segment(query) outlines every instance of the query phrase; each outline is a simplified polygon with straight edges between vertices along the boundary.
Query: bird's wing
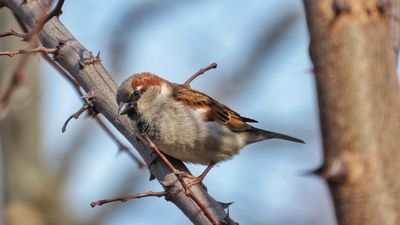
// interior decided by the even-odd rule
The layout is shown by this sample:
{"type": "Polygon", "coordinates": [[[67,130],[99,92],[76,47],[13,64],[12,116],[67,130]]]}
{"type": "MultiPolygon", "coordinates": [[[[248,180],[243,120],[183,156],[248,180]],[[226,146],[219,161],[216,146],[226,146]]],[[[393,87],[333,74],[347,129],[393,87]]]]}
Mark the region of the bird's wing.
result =
{"type": "Polygon", "coordinates": [[[173,84],[173,97],[177,100],[196,109],[205,109],[204,118],[205,121],[214,121],[222,124],[227,126],[231,130],[235,132],[247,131],[252,127],[245,122],[256,122],[258,121],[249,118],[243,117],[225,105],[218,102],[205,94],[185,86],[177,84],[173,84]]]}

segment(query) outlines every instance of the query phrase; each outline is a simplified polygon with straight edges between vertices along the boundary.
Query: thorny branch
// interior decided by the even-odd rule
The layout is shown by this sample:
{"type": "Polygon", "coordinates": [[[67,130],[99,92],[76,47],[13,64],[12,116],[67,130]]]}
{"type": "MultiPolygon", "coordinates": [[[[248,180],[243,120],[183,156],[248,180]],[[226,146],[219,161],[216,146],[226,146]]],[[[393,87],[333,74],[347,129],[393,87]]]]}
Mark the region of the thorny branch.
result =
{"type": "MultiPolygon", "coordinates": [[[[90,89],[96,91],[96,100],[94,103],[96,110],[104,115],[117,129],[121,131],[136,148],[145,160],[148,165],[151,163],[151,152],[148,147],[144,146],[142,137],[134,136],[132,127],[126,118],[118,117],[116,113],[117,109],[115,99],[116,85],[102,66],[100,61],[96,60],[91,63],[85,63],[83,56],[88,51],[78,42],[73,37],[58,20],[52,20],[48,26],[43,25],[55,15],[48,17],[43,17],[48,19],[38,19],[33,16],[38,15],[37,11],[41,11],[40,2],[34,1],[26,1],[23,8],[19,7],[19,0],[8,0],[7,5],[24,23],[34,27],[32,30],[44,33],[40,37],[42,42],[45,47],[52,48],[60,47],[58,44],[68,39],[66,44],[61,47],[63,51],[57,53],[55,60],[60,65],[78,82],[87,93],[90,89]],[[75,69],[79,67],[79,71],[75,69]]],[[[235,224],[224,211],[222,206],[208,195],[199,185],[193,186],[190,192],[181,192],[179,186],[175,181],[177,177],[170,173],[163,164],[158,164],[150,169],[151,171],[164,187],[167,193],[171,195],[170,201],[177,205],[195,224],[219,224],[219,221],[223,221],[227,224],[235,224]],[[167,180],[168,186],[164,185],[167,180]]],[[[51,12],[61,12],[61,6],[64,1],[60,1],[57,8],[51,12]]],[[[179,170],[187,170],[182,163],[173,162],[178,166],[179,170]]],[[[189,84],[196,77],[209,69],[205,69],[186,83],[189,84]]]]}
{"type": "MultiPolygon", "coordinates": [[[[134,161],[135,161],[138,166],[141,171],[145,168],[145,164],[135,155],[133,154],[131,150],[120,141],[111,131],[105,124],[105,123],[102,118],[97,115],[93,115],[96,121],[100,126],[119,147],[119,151],[124,152],[134,161]]],[[[84,98],[82,98],[84,95],[80,87],[80,84],[62,67],[56,62],[51,59],[48,55],[44,54],[42,54],[45,60],[49,63],[64,77],[73,85],[78,94],[84,102],[84,98]]],[[[73,116],[68,118],[64,125],[61,132],[65,132],[66,128],[67,125],[72,118],[78,119],[73,116]]],[[[88,103],[84,103],[85,105],[88,103]]]]}
{"type": "Polygon", "coordinates": [[[183,85],[189,87],[190,87],[190,83],[195,79],[202,74],[204,74],[206,71],[217,68],[217,64],[215,63],[213,63],[204,68],[202,68],[190,77],[183,85]]]}
{"type": "Polygon", "coordinates": [[[105,204],[118,201],[125,202],[131,199],[134,199],[146,197],[162,197],[166,196],[167,193],[165,191],[159,192],[149,191],[147,192],[139,193],[135,194],[131,194],[123,196],[114,197],[114,198],[105,199],[90,203],[91,207],[100,206],[104,204],[105,204]]]}
{"type": "MultiPolygon", "coordinates": [[[[66,130],[68,124],[74,117],[74,119],[78,119],[82,113],[83,113],[88,110],[90,111],[89,114],[92,115],[100,126],[109,136],[118,146],[120,152],[124,152],[138,165],[139,169],[144,170],[145,168],[145,164],[129,150],[129,148],[123,144],[122,143],[111,131],[105,124],[103,120],[99,117],[97,112],[94,110],[92,100],[93,102],[95,97],[93,92],[90,92],[85,95],[81,95],[81,99],[85,99],[86,101],[82,107],[76,112],[69,116],[65,122],[62,128],[62,130],[63,134],[66,130]]],[[[78,90],[80,90],[79,88],[78,86],[78,90]]],[[[74,83],[77,81],[73,82],[74,83]]]]}
{"type": "MultiPolygon", "coordinates": [[[[141,160],[130,151],[129,148],[124,145],[116,137],[109,129],[101,118],[97,116],[95,116],[96,121],[119,147],[119,150],[125,152],[131,159],[137,163],[139,169],[144,170],[145,166],[141,160]]],[[[79,96],[84,96],[80,84],[62,67],[48,55],[42,52],[42,57],[50,64],[65,78],[73,85],[75,89],[79,96]]],[[[25,37],[28,29],[24,23],[17,17],[15,17],[20,26],[25,33],[17,32],[13,29],[8,32],[0,33],[0,37],[10,36],[25,37]]],[[[72,118],[78,119],[79,116],[74,115],[70,116],[64,124],[61,131],[65,133],[67,125],[72,118]]],[[[97,57],[99,58],[99,53],[97,57]]],[[[61,11],[61,8],[58,10],[61,11]]],[[[85,105],[88,103],[84,103],[85,105]]]]}

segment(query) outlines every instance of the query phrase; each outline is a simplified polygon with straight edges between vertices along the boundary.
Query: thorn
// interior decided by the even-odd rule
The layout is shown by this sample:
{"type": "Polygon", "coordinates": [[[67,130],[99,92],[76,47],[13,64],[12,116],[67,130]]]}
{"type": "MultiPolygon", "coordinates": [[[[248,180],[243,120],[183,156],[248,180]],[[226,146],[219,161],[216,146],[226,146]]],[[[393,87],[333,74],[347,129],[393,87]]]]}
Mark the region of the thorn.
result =
{"type": "MultiPolygon", "coordinates": [[[[229,208],[228,206],[227,211],[227,213],[224,219],[219,222],[220,225],[227,225],[230,223],[228,221],[230,213],[229,208]]],[[[240,224],[236,223],[234,224],[238,225],[240,224]]]]}
{"type": "Polygon", "coordinates": [[[226,203],[217,201],[221,206],[223,209],[229,209],[229,206],[233,204],[235,202],[230,202],[226,203]]]}
{"type": "Polygon", "coordinates": [[[381,14],[384,14],[387,8],[390,7],[391,1],[389,0],[378,0],[376,4],[376,6],[378,10],[381,14]]]}
{"type": "Polygon", "coordinates": [[[150,170],[151,166],[155,165],[156,162],[157,164],[158,158],[155,152],[151,152],[150,154],[152,158],[153,158],[149,164],[148,168],[149,168],[150,170]]]}
{"type": "Polygon", "coordinates": [[[100,50],[95,58],[92,53],[92,52],[83,50],[81,53],[80,66],[82,68],[86,65],[94,64],[94,63],[102,61],[100,59],[100,50]]]}
{"type": "Polygon", "coordinates": [[[99,61],[101,61],[100,56],[100,51],[99,51],[96,56],[95,58],[99,61]]]}
{"type": "Polygon", "coordinates": [[[155,179],[156,177],[150,172],[149,182],[150,181],[151,181],[155,179]]]}
{"type": "Polygon", "coordinates": [[[334,0],[332,4],[333,4],[333,9],[336,14],[337,15],[338,15],[344,12],[350,12],[351,8],[350,4],[348,0],[334,0]]]}
{"type": "Polygon", "coordinates": [[[80,70],[81,69],[83,69],[85,65],[84,62],[83,62],[80,60],[78,60],[80,70]]]}
{"type": "Polygon", "coordinates": [[[313,173],[325,179],[330,182],[337,182],[337,183],[346,181],[347,175],[347,168],[344,161],[343,160],[339,158],[335,158],[335,159],[322,166],[313,173]]]}
{"type": "Polygon", "coordinates": [[[96,96],[94,90],[90,90],[90,91],[80,97],[82,99],[89,100],[87,101],[92,101],[94,100],[96,96]]]}

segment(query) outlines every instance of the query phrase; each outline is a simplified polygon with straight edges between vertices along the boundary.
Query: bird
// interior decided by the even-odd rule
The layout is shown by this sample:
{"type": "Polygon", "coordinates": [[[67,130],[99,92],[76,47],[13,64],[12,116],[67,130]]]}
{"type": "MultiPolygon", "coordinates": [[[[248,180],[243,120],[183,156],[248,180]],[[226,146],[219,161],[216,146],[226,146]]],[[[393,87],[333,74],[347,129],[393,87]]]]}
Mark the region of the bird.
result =
{"type": "Polygon", "coordinates": [[[188,86],[170,82],[150,72],[143,72],[134,74],[121,83],[117,91],[116,99],[118,106],[118,115],[127,115],[135,128],[148,137],[159,149],[163,153],[184,162],[196,164],[208,165],[205,171],[198,177],[193,177],[193,184],[201,183],[205,176],[214,165],[222,161],[228,160],[238,153],[244,146],[261,141],[275,138],[300,143],[306,143],[302,140],[288,135],[257,128],[249,124],[257,121],[240,115],[232,109],[207,95],[188,86]]]}

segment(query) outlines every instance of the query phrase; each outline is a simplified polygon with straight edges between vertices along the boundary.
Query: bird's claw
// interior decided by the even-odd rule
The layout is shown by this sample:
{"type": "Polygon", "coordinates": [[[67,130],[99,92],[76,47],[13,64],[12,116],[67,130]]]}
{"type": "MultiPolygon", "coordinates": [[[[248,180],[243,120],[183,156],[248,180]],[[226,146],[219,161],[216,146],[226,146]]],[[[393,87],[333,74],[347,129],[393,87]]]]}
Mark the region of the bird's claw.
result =
{"type": "Polygon", "coordinates": [[[196,185],[200,185],[206,190],[207,190],[205,186],[202,183],[203,177],[198,177],[194,176],[187,172],[186,171],[174,170],[173,173],[181,178],[185,178],[185,181],[184,179],[187,188],[189,189],[193,186],[196,185]]]}

